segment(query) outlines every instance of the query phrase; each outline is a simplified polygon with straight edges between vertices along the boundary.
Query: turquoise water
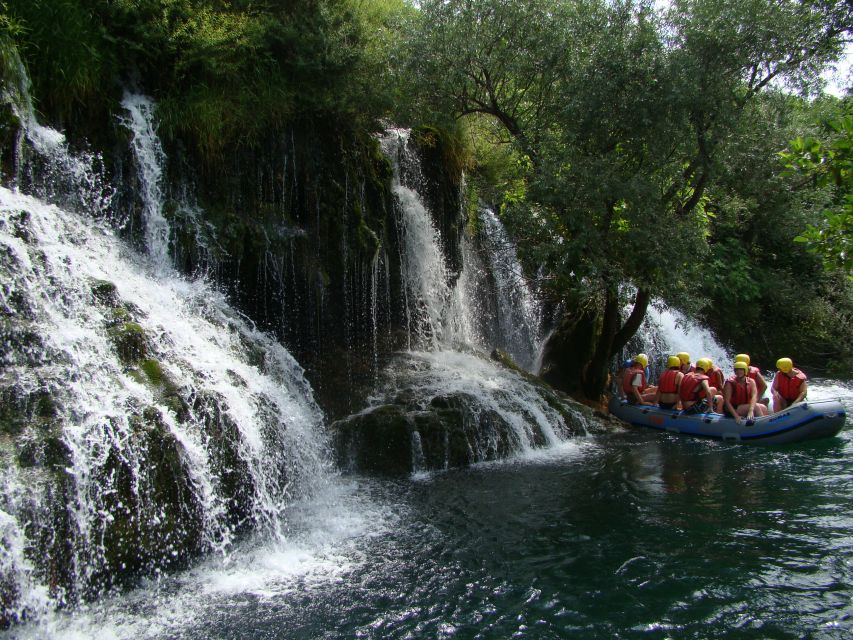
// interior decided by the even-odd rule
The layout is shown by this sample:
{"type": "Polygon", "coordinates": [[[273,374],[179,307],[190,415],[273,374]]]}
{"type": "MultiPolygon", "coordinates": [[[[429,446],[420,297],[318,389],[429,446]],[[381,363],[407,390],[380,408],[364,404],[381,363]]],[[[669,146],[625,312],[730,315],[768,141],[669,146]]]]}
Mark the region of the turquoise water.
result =
{"type": "Polygon", "coordinates": [[[14,632],[24,637],[247,638],[853,638],[853,430],[849,424],[839,437],[809,444],[765,448],[701,441],[636,429],[583,439],[529,458],[403,480],[343,479],[341,490],[325,504],[294,508],[293,545],[284,547],[248,542],[229,556],[80,612],[14,632]]]}

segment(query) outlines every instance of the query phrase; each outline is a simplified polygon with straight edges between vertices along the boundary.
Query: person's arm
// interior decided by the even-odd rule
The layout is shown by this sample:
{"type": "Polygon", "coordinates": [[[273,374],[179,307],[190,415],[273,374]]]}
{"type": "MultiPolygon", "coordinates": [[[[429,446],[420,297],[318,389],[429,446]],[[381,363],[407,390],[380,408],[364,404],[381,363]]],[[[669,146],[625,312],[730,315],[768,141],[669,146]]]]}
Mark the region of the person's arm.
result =
{"type": "Polygon", "coordinates": [[[803,380],[800,386],[800,391],[797,397],[791,404],[795,404],[803,401],[806,395],[807,391],[807,381],[803,380]]]}
{"type": "Polygon", "coordinates": [[[735,407],[731,404],[732,390],[732,385],[727,382],[724,385],[723,393],[724,403],[725,408],[728,410],[738,424],[740,423],[740,418],[735,407]]]}
{"type": "Polygon", "coordinates": [[[757,391],[757,386],[755,382],[747,377],[747,383],[750,391],[750,395],[749,408],[746,417],[749,421],[750,420],[754,419],[754,411],[756,403],[758,398],[757,391]]]}
{"type": "Polygon", "coordinates": [[[705,394],[705,397],[709,405],[711,413],[713,411],[715,400],[715,396],[711,394],[711,389],[706,379],[701,382],[701,387],[705,394]]]}
{"type": "Polygon", "coordinates": [[[644,404],[644,401],[639,391],[639,387],[633,384],[631,388],[633,396],[635,399],[637,404],[644,404]]]}
{"type": "Polygon", "coordinates": [[[757,392],[759,400],[762,396],[763,398],[764,393],[767,388],[767,384],[765,379],[760,371],[757,371],[756,378],[755,382],[757,386],[757,392]]]}

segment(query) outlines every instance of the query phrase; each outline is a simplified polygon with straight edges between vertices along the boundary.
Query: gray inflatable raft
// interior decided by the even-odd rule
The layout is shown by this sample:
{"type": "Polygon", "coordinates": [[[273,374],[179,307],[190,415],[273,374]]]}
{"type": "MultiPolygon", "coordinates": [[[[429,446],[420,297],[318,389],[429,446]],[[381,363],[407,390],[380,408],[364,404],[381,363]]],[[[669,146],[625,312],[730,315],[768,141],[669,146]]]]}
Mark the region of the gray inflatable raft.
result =
{"type": "Polygon", "coordinates": [[[844,426],[846,417],[845,407],[837,400],[823,400],[796,404],[781,412],[749,421],[743,419],[739,424],[733,419],[724,415],[715,413],[686,414],[680,411],[663,409],[655,406],[632,405],[615,396],[609,403],[609,412],[626,422],[671,433],[745,443],[764,444],[783,444],[836,436],[844,426]]]}

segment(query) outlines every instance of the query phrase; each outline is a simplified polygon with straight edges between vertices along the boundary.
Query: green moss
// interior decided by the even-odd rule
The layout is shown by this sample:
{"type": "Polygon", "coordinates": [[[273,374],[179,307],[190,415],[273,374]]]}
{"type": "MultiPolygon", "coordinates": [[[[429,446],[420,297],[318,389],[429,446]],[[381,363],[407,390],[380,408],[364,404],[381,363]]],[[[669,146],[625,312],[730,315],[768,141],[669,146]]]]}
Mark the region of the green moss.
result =
{"type": "Polygon", "coordinates": [[[381,242],[377,234],[368,226],[363,218],[360,218],[356,234],[358,245],[366,253],[374,257],[377,255],[381,247],[381,242]]]}
{"type": "Polygon", "coordinates": [[[106,280],[98,280],[93,281],[91,285],[91,290],[94,297],[97,302],[106,306],[112,307],[116,307],[118,304],[117,292],[115,284],[106,280]]]}
{"type": "Polygon", "coordinates": [[[115,346],[120,360],[126,365],[133,365],[137,363],[146,356],[147,348],[147,342],[144,330],[138,323],[132,322],[125,322],[109,328],[108,333],[115,346]]]}
{"type": "Polygon", "coordinates": [[[161,385],[164,381],[164,374],[161,365],[157,360],[151,359],[147,359],[142,362],[140,366],[150,382],[156,385],[161,385]]]}
{"type": "Polygon", "coordinates": [[[421,151],[433,157],[438,153],[439,166],[442,166],[454,185],[459,185],[464,172],[470,169],[474,163],[473,152],[468,148],[460,131],[453,131],[433,126],[424,125],[413,130],[412,135],[414,141],[421,151]]]}
{"type": "Polygon", "coordinates": [[[111,324],[121,324],[132,321],[131,315],[127,309],[123,307],[114,307],[111,311],[111,324]]]}

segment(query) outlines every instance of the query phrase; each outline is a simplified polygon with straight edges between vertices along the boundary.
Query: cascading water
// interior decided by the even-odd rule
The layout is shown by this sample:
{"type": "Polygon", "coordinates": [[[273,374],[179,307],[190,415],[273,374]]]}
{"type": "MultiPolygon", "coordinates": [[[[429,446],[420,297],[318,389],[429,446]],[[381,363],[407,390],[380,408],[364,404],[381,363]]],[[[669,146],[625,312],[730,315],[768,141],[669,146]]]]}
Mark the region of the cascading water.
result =
{"type": "Polygon", "coordinates": [[[154,104],[147,96],[125,93],[121,106],[128,112],[128,117],[123,121],[132,133],[132,148],[137,167],[143,210],[142,215],[145,228],[145,242],[148,253],[156,264],[163,267],[169,264],[169,252],[171,232],[170,225],[163,215],[164,194],[163,189],[163,169],[166,157],[155,130],[154,119],[154,104]]]}
{"type": "Polygon", "coordinates": [[[479,236],[472,239],[467,232],[462,237],[462,269],[454,282],[441,249],[440,234],[419,191],[424,185],[419,159],[406,130],[391,130],[382,140],[383,152],[391,159],[394,170],[392,189],[396,199],[396,210],[400,241],[402,279],[405,284],[405,302],[409,328],[409,347],[435,349],[457,346],[472,347],[485,351],[497,348],[509,353],[518,364],[529,370],[533,367],[541,346],[541,308],[523,276],[514,245],[494,212],[486,208],[479,209],[479,236]]]}
{"type": "Polygon", "coordinates": [[[535,371],[535,366],[542,347],[542,337],[541,333],[542,313],[541,305],[532,292],[522,272],[515,246],[494,211],[483,207],[478,211],[484,254],[489,266],[489,271],[495,282],[494,287],[496,303],[495,321],[497,334],[496,343],[511,355],[518,364],[528,370],[535,371]]]}
{"type": "Polygon", "coordinates": [[[708,357],[728,375],[732,372],[732,354],[720,344],[707,328],[675,310],[658,303],[654,303],[649,306],[643,325],[637,335],[641,350],[647,353],[658,371],[665,368],[665,361],[667,356],[683,351],[689,353],[693,361],[703,357],[708,357]]]}
{"type": "MultiPolygon", "coordinates": [[[[150,257],[139,256],[116,238],[103,213],[110,196],[88,159],[70,155],[61,135],[26,120],[28,148],[20,157],[31,157],[54,179],[55,201],[71,194],[76,211],[48,204],[42,199],[0,187],[0,335],[3,355],[0,378],[6,434],[0,448],[0,537],[4,542],[0,560],[0,617],[7,622],[40,615],[47,608],[72,604],[137,575],[156,575],[207,551],[227,552],[237,532],[250,529],[273,541],[286,538],[285,507],[329,485],[331,458],[322,415],[300,367],[282,346],[256,329],[203,280],[186,280],[163,263],[168,253],[168,226],[158,216],[157,189],[148,190],[142,199],[153,223],[147,238],[150,257]],[[76,198],[83,183],[96,190],[86,198],[76,198]]],[[[152,141],[136,136],[137,154],[150,153],[152,141]]],[[[151,174],[140,181],[159,183],[162,168],[149,167],[151,174]]],[[[149,104],[140,99],[127,99],[130,110],[149,104]]],[[[18,172],[33,176],[26,164],[18,172]]],[[[163,161],[155,152],[152,163],[163,161]]]]}
{"type": "Polygon", "coordinates": [[[406,131],[390,130],[381,140],[382,149],[392,162],[396,220],[409,351],[388,366],[383,375],[384,389],[372,399],[370,408],[339,425],[339,431],[359,432],[375,413],[379,422],[397,415],[403,424],[413,425],[410,469],[440,468],[456,464],[491,459],[561,442],[569,433],[586,431],[587,420],[580,412],[568,408],[532,382],[484,357],[496,348],[510,354],[522,367],[533,367],[540,345],[538,308],[521,275],[516,253],[494,213],[480,211],[483,240],[462,236],[462,266],[457,276],[447,265],[438,228],[418,189],[424,187],[420,161],[406,131]],[[452,421],[465,446],[457,447],[422,419],[422,413],[435,410],[452,421]],[[483,259],[477,243],[482,242],[483,259]]]}
{"type": "Polygon", "coordinates": [[[15,173],[12,181],[14,185],[43,199],[76,211],[81,211],[94,218],[109,214],[113,193],[99,169],[103,164],[100,154],[79,152],[72,155],[62,133],[40,124],[35,116],[30,94],[30,83],[23,64],[15,51],[13,57],[17,68],[12,74],[18,81],[12,86],[4,86],[1,98],[9,105],[21,124],[15,150],[15,173]]]}
{"type": "MultiPolygon", "coordinates": [[[[404,301],[409,343],[409,348],[436,348],[451,341],[454,337],[448,329],[448,319],[446,315],[451,294],[448,271],[439,244],[438,233],[420,196],[415,189],[403,183],[401,172],[403,166],[418,168],[418,159],[409,144],[409,132],[404,130],[392,130],[382,140],[383,151],[391,159],[394,170],[392,190],[396,199],[396,209],[398,226],[401,268],[404,284],[404,301]]],[[[423,181],[420,172],[415,172],[415,182],[423,181]]]]}

